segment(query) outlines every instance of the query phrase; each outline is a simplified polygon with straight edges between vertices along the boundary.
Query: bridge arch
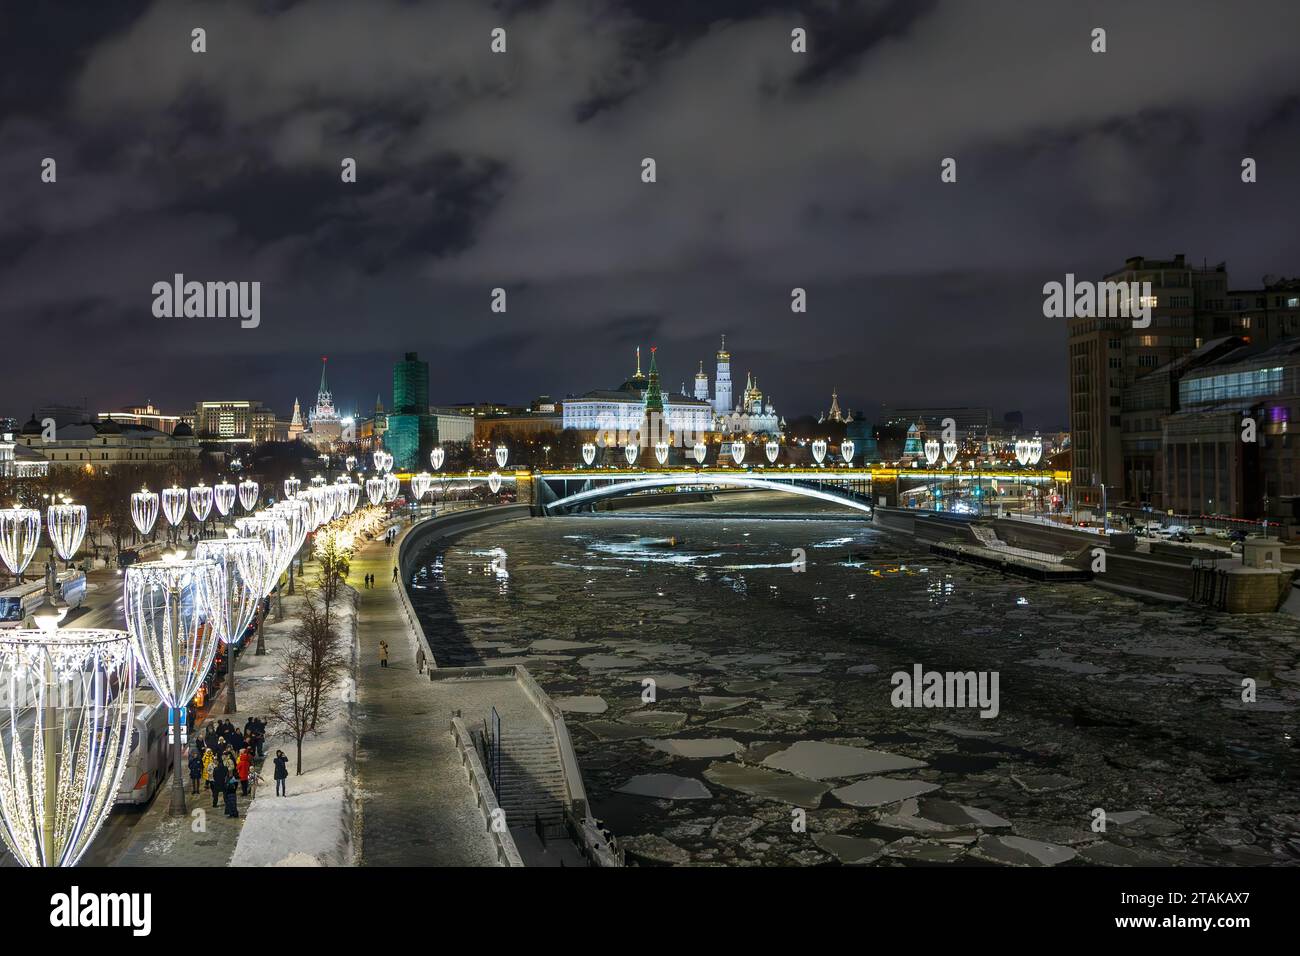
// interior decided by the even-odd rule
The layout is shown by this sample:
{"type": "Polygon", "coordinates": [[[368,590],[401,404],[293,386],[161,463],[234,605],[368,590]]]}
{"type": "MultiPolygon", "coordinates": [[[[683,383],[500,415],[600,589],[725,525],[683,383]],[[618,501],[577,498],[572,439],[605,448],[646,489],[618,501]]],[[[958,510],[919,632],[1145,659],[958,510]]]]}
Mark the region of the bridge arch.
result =
{"type": "Polygon", "coordinates": [[[715,473],[708,474],[668,473],[623,481],[611,478],[608,484],[572,494],[544,504],[545,512],[549,515],[605,498],[620,496],[640,490],[674,486],[682,487],[727,486],[780,491],[843,505],[871,514],[872,506],[850,495],[819,487],[797,484],[791,480],[747,474],[715,473]]]}

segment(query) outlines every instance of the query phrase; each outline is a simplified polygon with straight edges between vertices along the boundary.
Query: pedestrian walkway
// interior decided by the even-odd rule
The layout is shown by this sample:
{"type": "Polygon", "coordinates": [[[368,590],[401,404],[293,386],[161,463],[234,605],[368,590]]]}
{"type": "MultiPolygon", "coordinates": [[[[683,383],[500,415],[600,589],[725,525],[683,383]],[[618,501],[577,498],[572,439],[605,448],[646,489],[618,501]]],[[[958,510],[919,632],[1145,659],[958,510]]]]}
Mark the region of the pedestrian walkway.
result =
{"type": "Polygon", "coordinates": [[[474,796],[449,727],[450,712],[457,705],[435,691],[427,676],[417,673],[412,643],[392,572],[399,548],[385,545],[382,538],[360,548],[351,562],[349,581],[360,587],[357,634],[358,646],[356,732],[357,736],[355,858],[358,865],[498,866],[496,848],[474,796]],[[379,641],[388,642],[389,667],[379,667],[379,641]],[[366,573],[375,575],[375,588],[366,590],[361,583],[366,573]]]}
{"type": "Polygon", "coordinates": [[[84,866],[170,867],[181,866],[226,866],[233,855],[253,794],[238,797],[239,818],[225,817],[223,802],[214,808],[210,789],[195,795],[190,793],[190,779],[185,777],[187,817],[169,816],[172,781],[170,776],[147,809],[141,811],[125,808],[115,809],[81,861],[84,866]]]}

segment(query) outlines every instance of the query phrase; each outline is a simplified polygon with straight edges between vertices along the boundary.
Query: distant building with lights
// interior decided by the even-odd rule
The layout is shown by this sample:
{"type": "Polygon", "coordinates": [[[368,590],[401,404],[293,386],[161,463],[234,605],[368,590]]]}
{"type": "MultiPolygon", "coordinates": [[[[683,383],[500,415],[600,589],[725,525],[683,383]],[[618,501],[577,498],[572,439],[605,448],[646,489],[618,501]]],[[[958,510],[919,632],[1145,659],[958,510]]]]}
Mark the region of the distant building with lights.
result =
{"type": "Polygon", "coordinates": [[[45,440],[41,422],[33,418],[24,425],[20,435],[14,437],[14,442],[43,457],[53,469],[73,468],[100,469],[123,463],[136,464],[156,463],[199,458],[200,443],[189,425],[182,422],[169,434],[144,426],[110,420],[95,422],[88,421],[56,427],[54,440],[45,440]]]}
{"type": "Polygon", "coordinates": [[[180,415],[165,415],[148,400],[144,405],[131,406],[112,412],[99,412],[97,418],[102,421],[112,420],[119,423],[150,427],[170,435],[182,419],[180,415]]]}
{"type": "Polygon", "coordinates": [[[709,396],[709,380],[701,361],[693,383],[693,400],[710,404],[713,412],[712,423],[702,431],[715,432],[725,435],[765,435],[777,438],[785,432],[785,423],[777,414],[770,396],[766,400],[758,387],[757,377],[747,372],[745,389],[738,402],[733,402],[733,385],[731,375],[731,355],[726,346],[724,334],[716,358],[716,367],[712,401],[709,396]]]}
{"type": "Polygon", "coordinates": [[[475,416],[466,413],[455,407],[435,407],[430,407],[430,414],[435,418],[439,444],[469,444],[475,440],[475,416]]]}
{"type": "Polygon", "coordinates": [[[407,352],[403,359],[394,365],[392,410],[387,416],[387,425],[383,440],[385,447],[393,455],[395,470],[408,471],[422,468],[429,452],[438,441],[437,418],[429,413],[429,364],[419,359],[416,352],[407,352]]]}
{"type": "Polygon", "coordinates": [[[12,431],[6,431],[0,437],[0,478],[10,478],[19,479],[44,477],[48,473],[49,462],[41,455],[25,445],[17,442],[12,431]]]}
{"type": "Polygon", "coordinates": [[[206,401],[197,403],[192,417],[186,416],[193,432],[203,442],[249,443],[257,444],[276,440],[287,436],[277,436],[277,421],[273,410],[256,401],[206,401]]]}
{"type": "Polygon", "coordinates": [[[636,370],[631,378],[615,389],[590,391],[580,396],[563,400],[560,420],[563,428],[584,431],[616,430],[630,432],[639,430],[646,419],[649,404],[662,405],[663,420],[670,431],[677,434],[706,434],[714,430],[714,406],[707,400],[662,390],[657,381],[657,363],[652,355],[652,371],[655,378],[655,390],[651,393],[651,376],[642,372],[639,346],[636,351],[636,370]]]}
{"type": "Polygon", "coordinates": [[[308,427],[302,438],[319,448],[329,448],[343,439],[343,420],[336,410],[332,394],[328,387],[326,373],[327,357],[322,356],[322,369],[316,404],[308,416],[308,427]]]}

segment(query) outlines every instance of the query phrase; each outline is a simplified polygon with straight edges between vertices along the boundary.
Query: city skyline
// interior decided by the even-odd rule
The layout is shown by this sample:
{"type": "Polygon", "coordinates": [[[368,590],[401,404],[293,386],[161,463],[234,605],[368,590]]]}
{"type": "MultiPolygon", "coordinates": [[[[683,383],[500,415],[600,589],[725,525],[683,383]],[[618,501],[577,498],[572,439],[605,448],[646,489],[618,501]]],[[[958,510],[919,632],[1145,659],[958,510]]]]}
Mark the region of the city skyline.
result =
{"type": "Polygon", "coordinates": [[[1080,12],[969,5],[880,3],[797,12],[784,4],[659,5],[506,4],[498,11],[469,4],[196,8],[140,3],[72,13],[15,10],[1,86],[0,169],[6,181],[0,240],[12,256],[0,273],[0,304],[7,329],[39,326],[60,343],[61,377],[17,361],[0,384],[0,406],[18,415],[32,394],[92,394],[105,409],[147,399],[170,409],[189,403],[197,380],[212,394],[253,396],[284,413],[312,380],[286,375],[309,354],[336,356],[335,390],[365,408],[393,357],[413,348],[430,358],[432,392],[451,401],[564,394],[603,374],[594,354],[615,357],[652,340],[670,356],[708,356],[722,331],[742,342],[755,367],[782,370],[776,393],[790,414],[819,409],[834,386],[856,406],[976,404],[1023,411],[1029,420],[1065,424],[1065,328],[1042,316],[1042,285],[1070,274],[1100,276],[1133,254],[1228,262],[1239,288],[1296,272],[1300,241],[1277,210],[1295,207],[1300,192],[1280,170],[1297,142],[1296,88],[1286,39],[1300,12],[1264,1],[1241,7],[1188,3],[1174,22],[1153,9],[1101,4],[1080,12]],[[261,321],[154,318],[151,288],[178,273],[202,281],[261,282],[261,321]],[[511,32],[511,69],[455,38],[489,32],[499,18],[511,32]],[[1110,24],[1109,50],[1094,55],[1086,41],[1095,21],[1110,24]],[[189,49],[193,17],[204,19],[211,43],[202,56],[189,49]],[[807,54],[790,52],[790,28],[807,26],[807,54]],[[1258,160],[1257,182],[1240,181],[1241,157],[1258,160]],[[790,313],[794,287],[807,290],[808,312],[790,313]],[[356,183],[341,182],[341,158],[357,160],[356,183]],[[957,159],[957,182],[940,181],[941,160],[957,159]],[[641,182],[642,158],[656,158],[657,182],[641,182]],[[735,123],[725,141],[710,135],[720,115],[735,123]],[[505,314],[490,311],[494,288],[509,293],[505,314]],[[57,181],[42,182],[42,159],[57,160],[57,181]],[[1180,65],[1199,58],[1223,69],[1186,72],[1180,65]],[[363,17],[371,43],[349,44],[363,17]],[[220,42],[235,33],[259,38],[256,45],[220,42]],[[997,43],[981,39],[985,23],[997,23],[997,43]],[[1013,65],[1000,52],[1005,41],[1021,52],[1013,65]],[[156,68],[146,77],[134,64],[145,54],[156,68]],[[278,46],[295,50],[293,58],[262,55],[278,46]]]}

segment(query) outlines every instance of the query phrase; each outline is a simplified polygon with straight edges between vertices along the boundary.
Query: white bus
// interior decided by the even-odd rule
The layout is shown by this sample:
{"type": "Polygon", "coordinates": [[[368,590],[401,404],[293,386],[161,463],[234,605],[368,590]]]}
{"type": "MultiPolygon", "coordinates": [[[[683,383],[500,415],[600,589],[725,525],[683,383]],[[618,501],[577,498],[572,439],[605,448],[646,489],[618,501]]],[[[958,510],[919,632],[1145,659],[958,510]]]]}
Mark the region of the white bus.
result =
{"type": "Polygon", "coordinates": [[[145,806],[150,802],[161,785],[167,781],[173,762],[174,747],[168,744],[167,709],[152,690],[138,686],[135,697],[135,713],[132,724],[130,747],[120,789],[115,802],[117,806],[145,806]]]}
{"type": "MultiPolygon", "coordinates": [[[[34,609],[40,604],[45,593],[45,581],[41,579],[15,586],[0,592],[0,628],[20,628],[34,609]]],[[[61,599],[71,608],[80,607],[86,592],[86,578],[84,573],[79,571],[61,572],[57,579],[61,599]]]]}

